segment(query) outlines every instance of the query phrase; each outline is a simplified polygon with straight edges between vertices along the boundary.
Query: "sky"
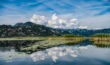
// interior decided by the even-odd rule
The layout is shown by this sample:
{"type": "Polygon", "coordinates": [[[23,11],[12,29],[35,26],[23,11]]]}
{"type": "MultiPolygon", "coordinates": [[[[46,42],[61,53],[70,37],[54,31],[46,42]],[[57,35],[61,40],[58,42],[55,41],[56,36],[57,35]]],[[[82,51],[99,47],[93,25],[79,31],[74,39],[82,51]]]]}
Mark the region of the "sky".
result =
{"type": "Polygon", "coordinates": [[[29,21],[33,22],[37,24],[45,25],[50,27],[57,28],[71,29],[75,28],[88,29],[95,29],[110,28],[110,0],[0,0],[0,25],[5,24],[9,24],[13,25],[17,23],[25,22],[29,21]]]}

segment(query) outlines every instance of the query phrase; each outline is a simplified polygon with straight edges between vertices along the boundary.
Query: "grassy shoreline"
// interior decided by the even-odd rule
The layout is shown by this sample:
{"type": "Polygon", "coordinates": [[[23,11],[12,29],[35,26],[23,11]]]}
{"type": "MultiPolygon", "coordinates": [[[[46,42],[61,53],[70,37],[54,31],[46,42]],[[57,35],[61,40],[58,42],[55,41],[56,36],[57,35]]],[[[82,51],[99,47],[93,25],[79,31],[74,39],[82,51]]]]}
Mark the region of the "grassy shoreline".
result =
{"type": "Polygon", "coordinates": [[[31,44],[27,46],[23,47],[20,47],[20,51],[23,52],[27,53],[28,54],[33,53],[33,52],[42,50],[53,47],[61,45],[74,45],[79,43],[85,40],[86,39],[78,39],[78,38],[74,40],[46,40],[38,42],[34,43],[36,44],[31,45],[31,44]]]}
{"type": "Polygon", "coordinates": [[[109,47],[110,49],[110,37],[106,38],[94,37],[93,37],[89,40],[92,42],[93,42],[95,46],[103,48],[108,48],[109,47]]]}
{"type": "Polygon", "coordinates": [[[90,41],[110,41],[110,34],[96,34],[90,37],[90,41]]]}
{"type": "Polygon", "coordinates": [[[62,45],[72,45],[77,44],[87,39],[86,37],[16,37],[12,38],[0,38],[0,41],[17,41],[30,40],[30,41],[33,40],[43,40],[38,42],[37,42],[33,44],[29,44],[25,46],[19,46],[19,50],[20,52],[24,52],[28,54],[33,53],[33,52],[43,50],[48,48],[57,46],[62,45]]]}
{"type": "Polygon", "coordinates": [[[86,39],[86,37],[12,37],[10,38],[0,38],[0,41],[11,41],[15,40],[14,41],[16,40],[20,41],[18,40],[68,40],[81,39],[86,39]]]}
{"type": "Polygon", "coordinates": [[[110,47],[110,34],[98,34],[94,35],[90,37],[90,41],[94,43],[97,47],[110,47]]]}

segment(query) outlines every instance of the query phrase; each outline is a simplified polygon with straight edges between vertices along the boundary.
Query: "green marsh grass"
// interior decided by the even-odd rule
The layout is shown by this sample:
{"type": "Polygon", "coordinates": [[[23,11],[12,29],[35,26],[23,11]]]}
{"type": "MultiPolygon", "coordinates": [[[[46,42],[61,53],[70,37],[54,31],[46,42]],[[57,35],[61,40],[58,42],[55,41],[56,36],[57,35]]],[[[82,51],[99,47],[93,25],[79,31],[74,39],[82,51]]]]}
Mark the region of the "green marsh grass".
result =
{"type": "Polygon", "coordinates": [[[71,45],[79,43],[84,40],[88,38],[85,37],[72,35],[73,36],[69,35],[70,36],[66,35],[64,36],[55,36],[41,37],[19,37],[5,38],[0,38],[0,41],[17,41],[30,40],[30,41],[33,40],[42,40],[33,44],[28,44],[25,46],[21,46],[19,47],[19,51],[28,53],[28,54],[33,52],[45,49],[56,46],[61,45],[68,45],[73,44],[71,45]]]}
{"type": "Polygon", "coordinates": [[[94,35],[90,37],[90,41],[94,43],[97,47],[110,47],[110,34],[98,34],[94,35]]]}
{"type": "Polygon", "coordinates": [[[67,45],[74,44],[72,45],[77,44],[83,41],[84,40],[86,39],[83,38],[75,38],[71,40],[69,40],[65,39],[67,40],[63,39],[57,40],[59,39],[55,40],[51,40],[51,39],[38,42],[34,43],[36,44],[31,45],[31,44],[27,46],[23,47],[20,48],[20,51],[23,51],[27,53],[31,53],[35,51],[38,51],[46,49],[52,47],[62,45],[67,45]]]}
{"type": "Polygon", "coordinates": [[[70,39],[71,40],[76,38],[80,39],[78,38],[84,38],[85,40],[86,37],[79,36],[75,35],[77,36],[73,35],[75,36],[54,36],[42,37],[16,37],[4,38],[0,38],[0,41],[9,41],[13,40],[11,41],[16,40],[51,40],[49,39],[54,40],[56,39],[57,40],[61,39],[59,40],[67,40],[65,39],[69,40],[70,39]]]}

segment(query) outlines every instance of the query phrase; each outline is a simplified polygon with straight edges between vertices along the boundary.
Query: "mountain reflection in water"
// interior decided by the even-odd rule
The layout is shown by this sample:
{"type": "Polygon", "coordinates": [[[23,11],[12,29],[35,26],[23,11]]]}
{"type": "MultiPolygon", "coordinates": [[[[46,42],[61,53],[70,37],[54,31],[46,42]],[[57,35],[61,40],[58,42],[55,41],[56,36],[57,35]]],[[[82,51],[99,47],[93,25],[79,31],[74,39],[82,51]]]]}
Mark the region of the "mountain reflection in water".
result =
{"type": "Polygon", "coordinates": [[[110,49],[109,47],[105,48],[107,47],[97,47],[97,45],[93,45],[95,44],[89,41],[90,40],[86,40],[84,41],[74,45],[59,45],[61,46],[52,47],[45,49],[37,51],[36,50],[31,53],[28,53],[27,55],[28,50],[26,51],[21,51],[20,48],[23,47],[30,47],[30,45],[35,45],[35,43],[39,42],[43,42],[41,41],[5,41],[0,42],[0,65],[20,65],[18,64],[22,65],[26,64],[27,65],[74,65],[72,64],[77,65],[91,65],[89,64],[96,65],[110,65],[110,49]]]}

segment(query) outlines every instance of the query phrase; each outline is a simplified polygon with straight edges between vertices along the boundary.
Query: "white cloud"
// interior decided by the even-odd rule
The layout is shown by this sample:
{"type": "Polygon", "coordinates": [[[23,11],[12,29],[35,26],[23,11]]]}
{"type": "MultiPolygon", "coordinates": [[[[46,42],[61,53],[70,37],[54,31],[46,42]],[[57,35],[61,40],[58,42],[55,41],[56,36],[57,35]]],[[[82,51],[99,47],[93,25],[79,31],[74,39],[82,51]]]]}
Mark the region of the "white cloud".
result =
{"type": "Polygon", "coordinates": [[[87,26],[79,26],[79,29],[87,29],[89,27],[87,26]]]}
{"type": "Polygon", "coordinates": [[[56,14],[53,14],[52,16],[52,20],[57,20],[58,16],[57,18],[56,14]]]}
{"type": "Polygon", "coordinates": [[[102,28],[100,29],[105,28],[109,28],[110,26],[110,24],[106,24],[109,23],[110,19],[109,16],[110,18],[110,13],[109,15],[108,13],[103,15],[97,16],[93,16],[85,17],[77,19],[72,16],[74,15],[68,14],[58,15],[54,14],[50,16],[52,17],[47,16],[49,17],[43,16],[42,16],[34,14],[30,20],[31,21],[37,24],[45,25],[50,27],[57,28],[71,29],[75,28],[86,29],[91,29],[102,28]]]}
{"type": "Polygon", "coordinates": [[[38,24],[44,25],[55,28],[75,28],[76,27],[78,23],[78,19],[74,18],[68,18],[70,17],[64,18],[66,17],[62,18],[64,17],[60,15],[61,16],[56,16],[58,15],[54,14],[50,17],[47,17],[34,14],[30,20],[30,21],[35,23],[38,24]]]}
{"type": "Polygon", "coordinates": [[[41,16],[34,14],[30,20],[30,21],[35,23],[38,24],[42,24],[43,25],[47,23],[47,18],[45,16],[41,16]]]}

